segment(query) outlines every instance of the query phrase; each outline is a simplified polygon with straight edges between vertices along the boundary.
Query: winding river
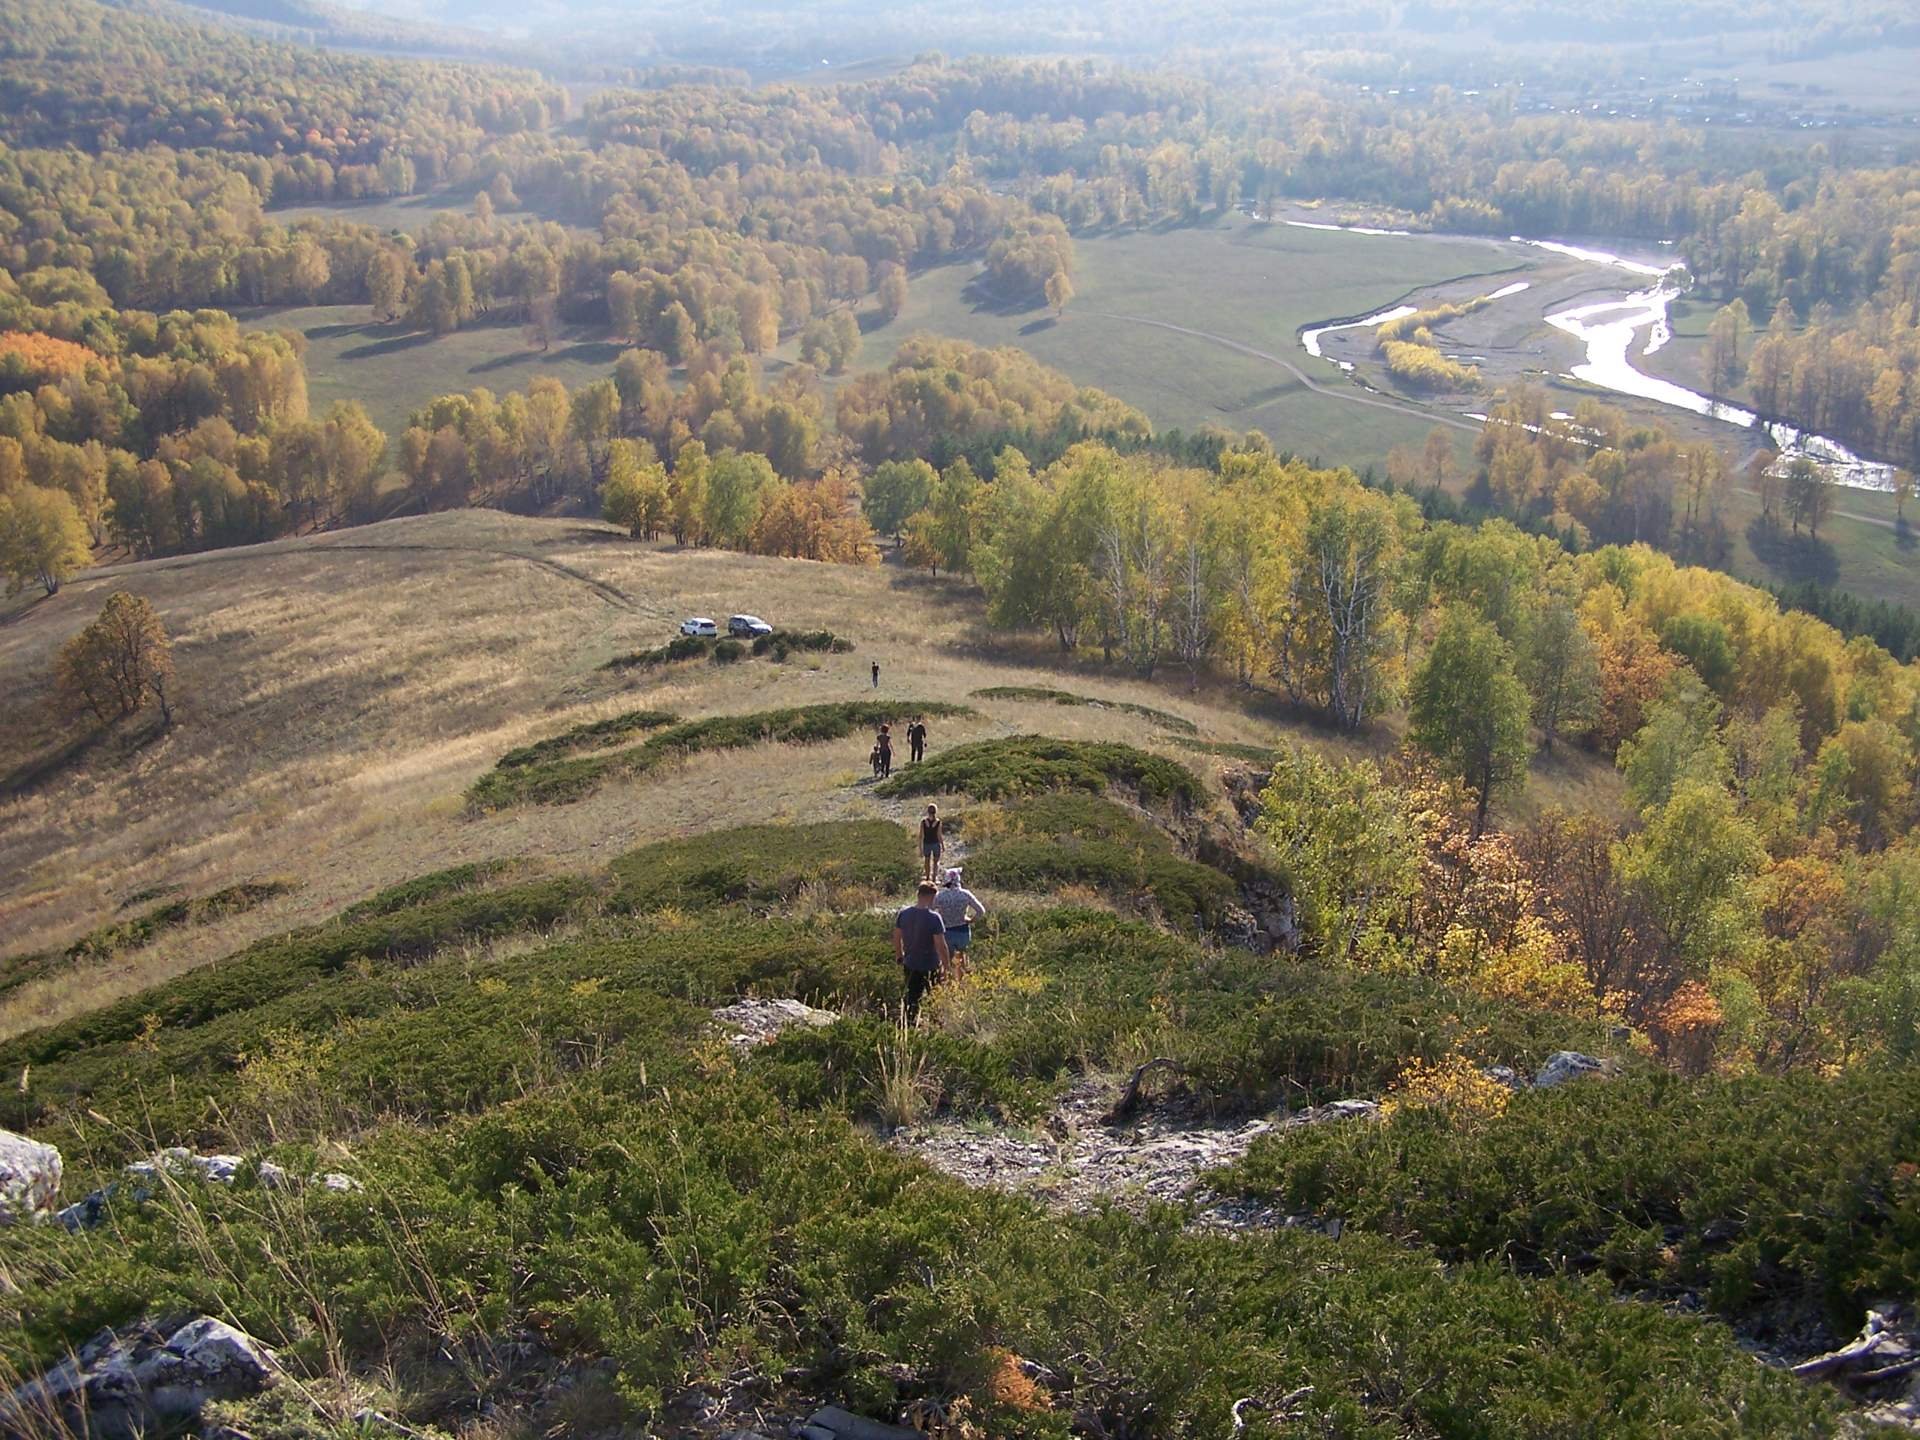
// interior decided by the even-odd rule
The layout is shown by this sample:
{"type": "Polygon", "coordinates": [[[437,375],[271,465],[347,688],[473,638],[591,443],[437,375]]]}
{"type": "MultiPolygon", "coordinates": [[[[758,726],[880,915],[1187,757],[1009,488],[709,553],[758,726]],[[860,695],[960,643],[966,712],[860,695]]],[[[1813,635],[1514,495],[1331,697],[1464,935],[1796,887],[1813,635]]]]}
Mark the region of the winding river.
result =
{"type": "MultiPolygon", "coordinates": [[[[1632,357],[1654,353],[1671,338],[1667,308],[1679,292],[1667,279],[1668,269],[1605,251],[1514,236],[1512,242],[1654,281],[1620,298],[1577,306],[1545,315],[1545,323],[1583,343],[1587,358],[1570,370],[1572,377],[1619,394],[1661,404],[1749,430],[1761,422],[1752,411],[1730,405],[1638,369],[1632,357]]],[[[1836,441],[1778,422],[1763,422],[1767,436],[1784,457],[1806,456],[1822,466],[1837,482],[1856,488],[1885,491],[1892,489],[1892,467],[1861,458],[1836,441]]],[[[1319,339],[1332,331],[1376,325],[1412,312],[1415,306],[1402,305],[1367,318],[1303,330],[1300,340],[1310,355],[1324,359],[1319,339]]],[[[1507,297],[1528,287],[1520,282],[1485,297],[1491,300],[1507,297]]],[[[1367,235],[1410,234],[1355,226],[1351,233],[1367,235]]],[[[1300,228],[1339,229],[1344,227],[1290,221],[1300,228]]],[[[1346,371],[1353,365],[1335,361],[1346,371]]]]}

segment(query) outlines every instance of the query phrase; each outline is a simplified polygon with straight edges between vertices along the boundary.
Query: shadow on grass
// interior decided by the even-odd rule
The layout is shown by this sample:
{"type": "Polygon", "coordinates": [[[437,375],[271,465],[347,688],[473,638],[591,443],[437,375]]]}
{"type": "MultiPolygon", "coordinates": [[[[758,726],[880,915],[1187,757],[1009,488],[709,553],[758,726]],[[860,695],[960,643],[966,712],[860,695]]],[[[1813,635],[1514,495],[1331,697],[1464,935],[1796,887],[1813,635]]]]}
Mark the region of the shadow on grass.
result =
{"type": "Polygon", "coordinates": [[[347,322],[317,325],[306,329],[302,332],[309,341],[327,340],[356,335],[366,335],[383,339],[399,337],[409,333],[405,327],[395,322],[380,323],[369,320],[362,322],[347,322]]]}
{"type": "Polygon", "coordinates": [[[975,314],[985,313],[1006,316],[1025,314],[1043,309],[1045,305],[1044,297],[1036,294],[1009,297],[996,293],[985,282],[983,277],[977,277],[962,288],[961,297],[975,314]]]}
{"type": "Polygon", "coordinates": [[[346,360],[368,359],[412,349],[431,343],[436,338],[429,330],[397,333],[372,343],[356,346],[341,352],[341,359],[346,360]]]}
{"type": "Polygon", "coordinates": [[[1022,336],[1029,336],[1055,327],[1059,322],[1057,317],[1050,315],[1029,322],[1020,328],[1018,333],[1022,336]]]}
{"type": "Polygon", "coordinates": [[[1811,535],[1782,531],[1778,525],[1757,516],[1747,527],[1746,538],[1755,556],[1775,574],[1793,583],[1807,582],[1827,586],[1836,584],[1839,573],[1838,557],[1830,544],[1811,535]]]}
{"type": "Polygon", "coordinates": [[[155,714],[127,729],[84,729],[47,752],[33,757],[0,778],[0,799],[14,799],[24,796],[100,751],[107,751],[107,758],[129,756],[160,738],[167,730],[155,714]]]}

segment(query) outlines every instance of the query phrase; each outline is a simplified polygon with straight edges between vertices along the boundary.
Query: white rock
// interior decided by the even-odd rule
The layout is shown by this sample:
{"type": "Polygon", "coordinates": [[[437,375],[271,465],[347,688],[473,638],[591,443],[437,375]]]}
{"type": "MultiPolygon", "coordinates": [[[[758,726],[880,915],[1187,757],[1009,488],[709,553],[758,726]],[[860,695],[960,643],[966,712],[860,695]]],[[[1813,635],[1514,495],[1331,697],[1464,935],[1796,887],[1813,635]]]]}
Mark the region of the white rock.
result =
{"type": "Polygon", "coordinates": [[[0,1227],[45,1219],[50,1212],[61,1185],[62,1161],[59,1151],[54,1147],[5,1130],[0,1130],[0,1227]]]}
{"type": "Polygon", "coordinates": [[[365,1188],[356,1178],[340,1172],[327,1172],[316,1177],[316,1182],[326,1190],[338,1193],[359,1193],[365,1188]]]}
{"type": "Polygon", "coordinates": [[[172,1429],[192,1420],[209,1401],[253,1396],[275,1380],[278,1366],[269,1350],[239,1330],[209,1316],[158,1323],[143,1321],[122,1329],[102,1331],[46,1374],[16,1389],[0,1406],[0,1432],[31,1417],[58,1415],[67,1424],[101,1440],[118,1440],[172,1429]]]}
{"type": "Polygon", "coordinates": [[[815,1008],[791,998],[773,999],[745,999],[712,1011],[713,1019],[734,1032],[729,1042],[737,1049],[750,1049],[770,1042],[787,1029],[802,1025],[820,1029],[840,1019],[837,1012],[815,1008]]]}
{"type": "Polygon", "coordinates": [[[1534,1086],[1543,1088],[1556,1086],[1569,1081],[1605,1072],[1608,1062],[1579,1052],[1559,1051],[1550,1056],[1535,1076],[1534,1086]]]}
{"type": "Polygon", "coordinates": [[[244,1162],[243,1157],[229,1154],[192,1155],[189,1162],[211,1183],[232,1184],[244,1162]]]}

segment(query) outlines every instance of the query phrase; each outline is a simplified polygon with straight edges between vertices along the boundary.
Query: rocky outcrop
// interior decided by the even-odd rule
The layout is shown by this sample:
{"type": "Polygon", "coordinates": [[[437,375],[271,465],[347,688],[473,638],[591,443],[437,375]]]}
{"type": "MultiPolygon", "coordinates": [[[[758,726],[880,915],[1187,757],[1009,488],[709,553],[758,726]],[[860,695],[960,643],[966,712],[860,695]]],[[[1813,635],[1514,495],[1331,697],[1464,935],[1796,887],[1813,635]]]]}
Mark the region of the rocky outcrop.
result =
{"type": "Polygon", "coordinates": [[[1260,1136],[1291,1128],[1378,1115],[1378,1104],[1369,1100],[1346,1100],[1290,1114],[1260,1117],[1228,1125],[1210,1124],[1176,1104],[1145,1107],[1137,1119],[1117,1118],[1132,1107],[1115,1103],[1116,1085],[1099,1079],[1082,1082],[1064,1096],[1040,1133],[978,1127],[946,1121],[894,1131],[892,1145],[969,1184],[1026,1194],[1061,1210],[1085,1210],[1107,1201],[1128,1207],[1188,1201],[1194,1204],[1197,1225],[1238,1229],[1294,1222],[1294,1217],[1242,1214],[1246,1208],[1195,1187],[1202,1174],[1240,1159],[1260,1136]]]}
{"type": "MultiPolygon", "coordinates": [[[[183,1147],[170,1147],[143,1161],[132,1162],[123,1168],[128,1179],[96,1190],[54,1214],[53,1218],[71,1231],[92,1228],[105,1220],[110,1205],[118,1200],[140,1205],[149,1199],[163,1175],[182,1180],[196,1175],[210,1184],[233,1185],[243,1173],[248,1163],[244,1157],[230,1154],[196,1154],[183,1147]]],[[[329,1172],[303,1177],[270,1160],[260,1160],[253,1170],[261,1186],[271,1190],[289,1190],[306,1183],[334,1193],[356,1193],[364,1188],[358,1180],[341,1172],[329,1172]]]]}
{"type": "Polygon", "coordinates": [[[1836,1349],[1791,1366],[1792,1373],[1802,1379],[1830,1381],[1869,1406],[1862,1418],[1869,1424],[1920,1433],[1920,1323],[1912,1306],[1890,1302],[1870,1307],[1857,1338],[1836,1349]]]}
{"type": "Polygon", "coordinates": [[[1614,1068],[1609,1062],[1580,1052],[1560,1051],[1549,1056],[1534,1078],[1534,1087],[1548,1088],[1592,1076],[1612,1074],[1614,1068]]]}
{"type": "Polygon", "coordinates": [[[57,1148],[5,1130],[0,1130],[0,1227],[47,1219],[61,1185],[62,1161],[57,1148]]]}
{"type": "Polygon", "coordinates": [[[769,1043],[785,1031],[796,1026],[819,1028],[832,1024],[840,1018],[837,1012],[811,1007],[795,999],[754,999],[748,998],[712,1011],[714,1020],[731,1032],[729,1042],[734,1048],[744,1051],[769,1043]]]}
{"type": "Polygon", "coordinates": [[[103,1330],[48,1373],[17,1388],[0,1407],[0,1431],[65,1434],[67,1429],[107,1440],[128,1440],[189,1425],[209,1402],[249,1397],[271,1385],[279,1372],[272,1353],[253,1338],[219,1320],[204,1316],[140,1322],[118,1329],[103,1330]]]}

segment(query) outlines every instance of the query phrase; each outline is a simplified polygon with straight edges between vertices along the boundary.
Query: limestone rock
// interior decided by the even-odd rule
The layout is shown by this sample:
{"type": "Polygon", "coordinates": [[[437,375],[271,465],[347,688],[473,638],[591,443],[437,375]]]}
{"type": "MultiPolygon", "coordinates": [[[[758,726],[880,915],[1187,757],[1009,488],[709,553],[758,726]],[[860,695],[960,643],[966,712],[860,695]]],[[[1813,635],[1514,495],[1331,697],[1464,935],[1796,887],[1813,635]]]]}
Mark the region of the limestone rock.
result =
{"type": "Polygon", "coordinates": [[[57,1148],[5,1130],[0,1130],[0,1227],[43,1219],[50,1213],[61,1184],[62,1160],[57,1148]]]}
{"type": "Polygon", "coordinates": [[[713,1011],[713,1019],[734,1032],[729,1041],[736,1049],[745,1051],[770,1042],[787,1029],[802,1025],[817,1029],[832,1024],[840,1018],[837,1012],[811,1007],[795,999],[744,999],[713,1011]]]}
{"type": "Polygon", "coordinates": [[[44,1375],[19,1387],[0,1407],[0,1429],[32,1423],[29,1417],[60,1416],[64,1424],[104,1440],[125,1440],[190,1423],[208,1402],[248,1397],[273,1384],[278,1368],[270,1351],[249,1336],[217,1319],[201,1316],[137,1322],[121,1329],[105,1329],[44,1375]]]}
{"type": "Polygon", "coordinates": [[[1550,1056],[1534,1078],[1535,1087],[1546,1088],[1609,1071],[1607,1062],[1595,1057],[1572,1051],[1559,1051],[1550,1056]]]}
{"type": "Polygon", "coordinates": [[[837,1440],[921,1440],[921,1431],[875,1421],[851,1413],[837,1406],[828,1406],[814,1413],[800,1433],[812,1440],[810,1432],[821,1431],[837,1440]]]}

